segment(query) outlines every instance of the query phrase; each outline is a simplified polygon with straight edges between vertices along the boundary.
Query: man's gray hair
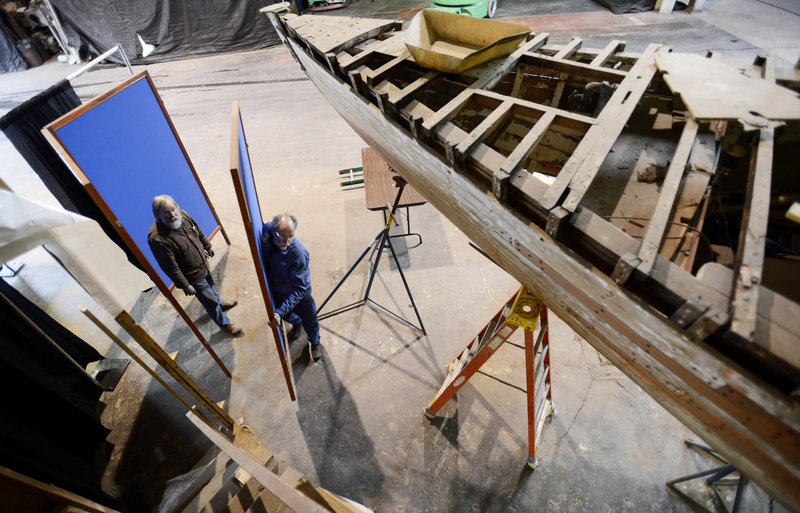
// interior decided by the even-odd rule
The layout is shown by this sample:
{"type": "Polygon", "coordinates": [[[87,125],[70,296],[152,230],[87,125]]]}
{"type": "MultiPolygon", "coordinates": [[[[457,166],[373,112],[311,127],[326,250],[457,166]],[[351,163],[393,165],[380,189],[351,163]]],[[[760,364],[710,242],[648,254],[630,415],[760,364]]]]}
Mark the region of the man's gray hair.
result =
{"type": "Polygon", "coordinates": [[[293,233],[296,230],[298,222],[295,216],[288,213],[283,213],[273,217],[272,222],[273,226],[277,229],[279,225],[282,220],[286,219],[290,225],[293,233]]]}
{"type": "Polygon", "coordinates": [[[158,195],[153,199],[152,206],[153,213],[155,218],[158,219],[160,214],[161,209],[168,203],[173,203],[178,209],[179,207],[177,203],[171,196],[167,195],[158,195]]]}

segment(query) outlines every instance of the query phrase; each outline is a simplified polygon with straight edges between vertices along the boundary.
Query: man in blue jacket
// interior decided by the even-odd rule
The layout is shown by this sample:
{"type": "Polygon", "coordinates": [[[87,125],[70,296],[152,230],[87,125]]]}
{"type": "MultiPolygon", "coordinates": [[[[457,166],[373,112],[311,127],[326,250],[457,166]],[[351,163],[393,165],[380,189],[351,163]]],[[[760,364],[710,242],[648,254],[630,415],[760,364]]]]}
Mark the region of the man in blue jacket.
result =
{"type": "Polygon", "coordinates": [[[319,324],[316,312],[316,305],[311,293],[309,262],[309,252],[299,239],[294,236],[297,225],[295,216],[285,213],[274,217],[272,221],[263,225],[261,235],[261,254],[273,296],[274,306],[274,317],[270,321],[270,326],[277,327],[282,319],[292,324],[292,328],[288,334],[289,342],[294,340],[300,336],[301,324],[304,329],[311,344],[311,357],[315,362],[323,356],[319,333],[319,324]]]}

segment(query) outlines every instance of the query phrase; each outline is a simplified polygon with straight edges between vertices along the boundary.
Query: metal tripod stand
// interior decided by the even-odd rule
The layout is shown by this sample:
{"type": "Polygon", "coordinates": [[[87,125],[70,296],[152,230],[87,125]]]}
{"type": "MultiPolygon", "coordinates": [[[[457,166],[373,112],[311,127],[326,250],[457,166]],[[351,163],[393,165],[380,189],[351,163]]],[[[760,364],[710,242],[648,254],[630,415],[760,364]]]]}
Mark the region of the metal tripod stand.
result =
{"type": "Polygon", "coordinates": [[[350,268],[317,310],[318,317],[321,320],[369,303],[373,304],[385,312],[423,334],[426,332],[398,258],[389,233],[404,188],[407,182],[397,174],[393,179],[398,187],[398,191],[395,200],[384,227],[376,236],[373,241],[350,268]],[[416,316],[419,327],[398,314],[393,312],[369,297],[370,293],[383,251],[387,247],[389,248],[416,316]],[[320,313],[328,302],[366,256],[369,252],[369,260],[372,264],[366,289],[363,298],[355,302],[321,315],[320,313]]]}

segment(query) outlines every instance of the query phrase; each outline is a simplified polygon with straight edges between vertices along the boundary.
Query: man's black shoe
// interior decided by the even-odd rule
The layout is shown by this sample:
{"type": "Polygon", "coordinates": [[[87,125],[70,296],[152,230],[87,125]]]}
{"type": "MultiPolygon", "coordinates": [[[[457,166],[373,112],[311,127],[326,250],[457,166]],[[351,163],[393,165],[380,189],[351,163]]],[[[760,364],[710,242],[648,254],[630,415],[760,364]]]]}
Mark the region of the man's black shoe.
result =
{"type": "Polygon", "coordinates": [[[312,344],[310,349],[310,353],[313,361],[319,361],[323,356],[323,349],[321,343],[312,344]]]}
{"type": "Polygon", "coordinates": [[[288,331],[287,335],[288,341],[291,342],[295,341],[300,336],[302,329],[302,325],[298,323],[299,324],[293,325],[293,327],[288,331]]]}
{"type": "Polygon", "coordinates": [[[238,305],[238,301],[234,299],[234,301],[226,303],[223,303],[221,306],[222,312],[227,311],[238,305]]]}

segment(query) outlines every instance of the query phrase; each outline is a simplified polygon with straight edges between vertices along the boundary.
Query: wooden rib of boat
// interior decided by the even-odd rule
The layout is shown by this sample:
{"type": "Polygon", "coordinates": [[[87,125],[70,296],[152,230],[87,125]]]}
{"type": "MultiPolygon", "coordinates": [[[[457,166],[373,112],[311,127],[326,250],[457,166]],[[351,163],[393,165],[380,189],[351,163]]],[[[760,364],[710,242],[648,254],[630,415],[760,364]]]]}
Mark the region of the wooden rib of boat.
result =
{"type": "Polygon", "coordinates": [[[582,48],[579,38],[562,45],[548,44],[548,33],[530,34],[515,52],[456,75],[428,69],[417,64],[404,46],[401,22],[279,14],[281,4],[264,9],[287,47],[315,85],[359,135],[428,200],[494,260],[540,298],[568,324],[668,410],[779,501],[800,510],[800,412],[796,401],[800,379],[800,288],[796,284],[800,262],[792,253],[800,248],[800,225],[783,216],[800,195],[792,152],[799,144],[797,93],[775,83],[797,87],[798,70],[776,70],[770,59],[756,62],[747,77],[711,57],[676,56],[653,44],[640,53],[625,52],[625,42],[611,40],[603,49],[582,48]]]}

